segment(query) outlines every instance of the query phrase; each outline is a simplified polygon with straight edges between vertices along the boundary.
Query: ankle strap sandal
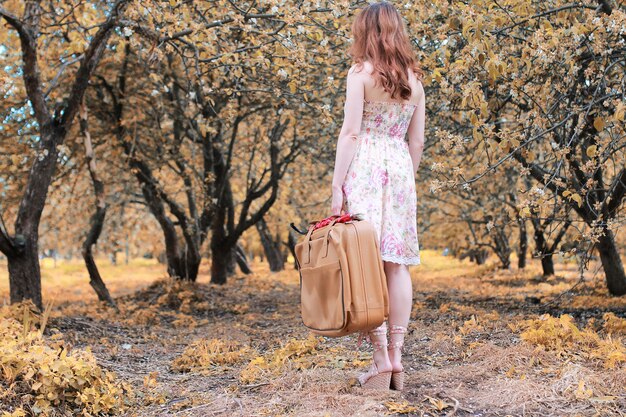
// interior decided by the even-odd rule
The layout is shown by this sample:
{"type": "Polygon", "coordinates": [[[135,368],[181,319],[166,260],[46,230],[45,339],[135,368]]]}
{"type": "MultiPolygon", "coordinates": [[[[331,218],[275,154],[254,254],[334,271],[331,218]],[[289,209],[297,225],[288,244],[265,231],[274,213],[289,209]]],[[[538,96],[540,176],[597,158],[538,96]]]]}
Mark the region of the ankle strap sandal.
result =
{"type": "MultiPolygon", "coordinates": [[[[404,387],[405,373],[403,370],[398,372],[392,372],[390,383],[390,388],[393,390],[403,391],[404,387]]],[[[394,340],[390,337],[392,340],[388,347],[388,350],[397,349],[401,352],[404,344],[404,336],[400,340],[392,341],[394,340]]],[[[402,326],[396,325],[391,325],[390,334],[400,334],[404,335],[407,331],[407,328],[402,326]]]]}
{"type": "MultiPolygon", "coordinates": [[[[408,329],[406,327],[392,324],[390,330],[390,334],[403,334],[407,333],[408,329]]],[[[395,348],[402,350],[402,348],[404,344],[404,337],[402,340],[394,341],[393,340],[389,343],[388,348],[389,349],[397,349],[395,348]]]]}
{"type": "MultiPolygon", "coordinates": [[[[380,390],[390,390],[392,373],[391,371],[380,372],[375,361],[374,361],[369,370],[358,377],[359,384],[364,388],[380,390]]],[[[384,322],[380,326],[367,332],[361,331],[358,344],[360,346],[363,337],[374,346],[374,353],[387,347],[387,330],[386,323],[384,322]]]]}
{"type": "Polygon", "coordinates": [[[370,335],[371,336],[376,336],[387,335],[387,327],[384,321],[380,326],[369,331],[363,331],[359,332],[359,336],[357,344],[357,348],[361,346],[363,338],[365,337],[366,341],[370,343],[375,347],[374,352],[375,352],[387,346],[387,338],[385,338],[385,343],[379,342],[372,342],[370,335]]]}

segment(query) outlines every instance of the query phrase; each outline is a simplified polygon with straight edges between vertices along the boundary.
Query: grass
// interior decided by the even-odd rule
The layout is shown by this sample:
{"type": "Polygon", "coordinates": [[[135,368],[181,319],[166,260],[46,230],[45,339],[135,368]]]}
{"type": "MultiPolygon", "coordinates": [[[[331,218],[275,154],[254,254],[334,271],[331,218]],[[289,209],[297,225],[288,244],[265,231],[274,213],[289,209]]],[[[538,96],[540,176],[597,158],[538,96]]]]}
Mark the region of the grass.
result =
{"type": "MultiPolygon", "coordinates": [[[[89,277],[83,261],[79,259],[66,260],[59,258],[56,262],[51,258],[43,258],[40,263],[42,279],[42,292],[45,299],[51,299],[61,303],[73,301],[88,301],[97,300],[89,284],[89,277]]],[[[121,262],[114,266],[107,258],[100,258],[96,260],[100,272],[109,290],[114,297],[123,295],[144,288],[160,278],[165,278],[167,274],[165,265],[159,264],[156,259],[133,258],[127,265],[121,262]]],[[[441,256],[440,251],[428,250],[421,250],[422,264],[416,267],[412,267],[415,274],[425,273],[437,277],[439,273],[457,276],[469,273],[479,274],[489,269],[490,265],[479,267],[474,266],[469,260],[460,261],[456,258],[441,256]]],[[[9,282],[6,261],[0,260],[0,299],[2,303],[8,303],[9,282]]],[[[208,283],[210,279],[209,272],[210,262],[202,261],[198,283],[208,283]]],[[[297,274],[271,274],[275,278],[281,279],[285,283],[299,283],[297,274]]],[[[287,272],[294,271],[292,265],[293,259],[289,257],[287,268],[287,272]]],[[[259,273],[263,274],[265,266],[261,266],[259,273]]]]}
{"type": "MultiPolygon", "coordinates": [[[[40,263],[42,281],[42,291],[44,299],[51,300],[57,303],[76,301],[93,301],[97,299],[89,284],[89,277],[83,261],[76,259],[68,260],[60,259],[56,261],[50,258],[43,258],[40,263]]],[[[121,263],[114,266],[107,258],[100,258],[97,262],[100,272],[112,295],[119,296],[147,286],[155,280],[166,276],[166,267],[160,264],[154,259],[135,258],[130,260],[128,265],[121,263]]],[[[4,304],[8,302],[9,282],[6,261],[0,261],[0,302],[4,304]]]]}

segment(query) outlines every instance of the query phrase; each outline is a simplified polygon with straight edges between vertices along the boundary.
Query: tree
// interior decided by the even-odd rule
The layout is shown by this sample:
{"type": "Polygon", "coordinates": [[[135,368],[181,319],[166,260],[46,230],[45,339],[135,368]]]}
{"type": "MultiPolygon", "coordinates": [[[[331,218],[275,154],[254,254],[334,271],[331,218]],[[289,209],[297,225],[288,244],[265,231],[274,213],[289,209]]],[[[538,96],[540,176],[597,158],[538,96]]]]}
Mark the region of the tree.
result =
{"type": "MultiPolygon", "coordinates": [[[[323,131],[316,124],[320,120],[319,111],[312,105],[337,96],[333,90],[319,91],[313,86],[329,77],[318,69],[328,64],[320,57],[331,52],[317,47],[323,33],[318,24],[304,23],[312,12],[318,20],[334,10],[290,8],[278,11],[266,5],[252,6],[245,10],[231,3],[203,5],[200,14],[196,5],[180,4],[174,8],[155,6],[174,19],[166,19],[169,36],[159,35],[156,22],[140,20],[124,22],[137,36],[130,34],[125,46],[127,53],[115,78],[99,76],[99,96],[104,97],[115,110],[102,113],[117,130],[116,137],[141,187],[144,200],[163,231],[169,275],[195,281],[200,260],[201,248],[210,232],[213,282],[224,283],[230,272],[238,239],[261,219],[277,199],[280,182],[307,142],[323,131]],[[190,28],[179,30],[177,23],[185,21],[190,28]],[[147,109],[129,103],[151,103],[147,109]],[[162,45],[162,49],[154,49],[154,42],[162,45]],[[298,77],[290,80],[290,74],[298,72],[298,77]],[[306,132],[311,125],[316,130],[306,132]]],[[[336,68],[330,67],[329,72],[335,75],[336,68]]]]}
{"type": "Polygon", "coordinates": [[[540,258],[542,266],[544,278],[555,274],[553,259],[553,256],[571,224],[571,221],[565,222],[559,229],[551,244],[548,243],[548,239],[546,233],[550,227],[550,224],[554,221],[553,218],[549,218],[544,221],[535,217],[530,217],[534,228],[534,236],[536,256],[540,258]]]}
{"type": "Polygon", "coordinates": [[[83,23],[94,23],[93,15],[84,20],[77,9],[90,7],[82,5],[75,9],[69,4],[69,12],[74,18],[70,24],[64,23],[66,16],[59,16],[60,10],[53,7],[49,12],[45,10],[40,2],[32,1],[25,4],[21,18],[0,5],[0,15],[18,35],[22,57],[21,71],[25,89],[34,117],[38,136],[32,144],[34,156],[31,160],[31,168],[20,201],[12,234],[4,225],[0,229],[0,250],[7,256],[10,281],[10,293],[11,303],[30,298],[38,308],[42,308],[40,273],[38,258],[38,229],[49,186],[53,176],[59,155],[59,149],[71,128],[89,81],[103,54],[110,36],[124,14],[129,1],[119,0],[112,5],[106,19],[100,24],[96,33],[88,36],[88,45],[81,54],[77,53],[80,42],[65,44],[63,37],[66,32],[51,30],[52,36],[46,38],[46,50],[64,45],[71,57],[61,68],[61,73],[74,62],[80,62],[79,67],[71,78],[59,76],[48,83],[48,93],[44,92],[44,80],[40,71],[39,55],[43,53],[39,41],[43,28],[59,27],[88,34],[90,29],[83,23]],[[58,98],[65,94],[64,99],[52,109],[47,97],[62,79],[69,88],[69,92],[60,92],[58,98]]]}
{"type": "Polygon", "coordinates": [[[283,270],[285,261],[282,250],[282,242],[279,234],[272,235],[264,218],[255,224],[265,253],[270,267],[270,271],[275,272],[283,270]]]}
{"type": "Polygon", "coordinates": [[[90,221],[91,226],[82,247],[82,253],[90,278],[90,284],[96,293],[100,301],[104,301],[114,308],[117,308],[116,304],[109,292],[98,270],[93,254],[92,247],[97,243],[102,231],[107,211],[105,196],[104,184],[98,173],[96,163],[96,159],[89,129],[87,107],[83,104],[79,112],[80,120],[80,129],[84,139],[85,153],[89,173],[92,180],[94,190],[96,211],[92,216],[90,221]]]}
{"type": "MultiPolygon", "coordinates": [[[[474,2],[464,7],[441,7],[446,2],[438,1],[422,4],[408,12],[425,57],[424,62],[432,71],[433,86],[430,97],[448,111],[441,134],[446,140],[439,144],[435,162],[442,163],[441,172],[451,172],[453,167],[461,167],[450,180],[435,178],[432,185],[436,190],[493,179],[504,168],[515,163],[522,177],[531,177],[545,193],[555,196],[557,204],[570,207],[590,228],[590,233],[580,237],[595,244],[599,251],[609,292],[614,295],[626,295],[626,274],[613,236],[621,222],[619,215],[626,192],[626,173],[624,149],[624,118],[625,112],[623,74],[624,34],[614,28],[623,27],[626,20],[624,6],[610,8],[607,1],[594,5],[553,0],[540,2],[474,2]],[[457,163],[464,156],[453,153],[459,148],[476,150],[480,166],[464,166],[457,163]],[[439,25],[442,29],[436,36],[428,37],[428,30],[439,25]],[[417,16],[426,16],[420,23],[417,16]]],[[[529,218],[534,200],[530,196],[519,200],[520,213],[529,218]]],[[[543,204],[553,204],[542,197],[543,204]]]]}

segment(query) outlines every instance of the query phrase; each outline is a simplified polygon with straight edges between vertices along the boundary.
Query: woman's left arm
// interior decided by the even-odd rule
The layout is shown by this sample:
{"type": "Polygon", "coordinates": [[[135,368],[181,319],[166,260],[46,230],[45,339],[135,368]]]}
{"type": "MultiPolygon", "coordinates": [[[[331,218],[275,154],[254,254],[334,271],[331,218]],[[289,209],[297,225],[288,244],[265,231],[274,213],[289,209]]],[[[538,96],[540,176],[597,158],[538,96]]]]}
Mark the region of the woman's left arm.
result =
{"type": "Polygon", "coordinates": [[[418,82],[418,88],[420,96],[418,104],[410,121],[407,133],[408,135],[409,151],[412,161],[413,174],[416,175],[420,164],[424,148],[425,138],[424,139],[425,125],[425,94],[423,86],[421,82],[418,82]]]}
{"type": "Polygon", "coordinates": [[[343,204],[343,195],[342,186],[349,167],[356,149],[356,140],[361,128],[362,117],[364,101],[364,83],[361,73],[356,73],[353,66],[348,73],[347,80],[346,95],[346,99],[344,107],[344,119],[341,131],[338,138],[334,171],[332,183],[332,197],[331,210],[333,215],[340,215],[343,204]]]}

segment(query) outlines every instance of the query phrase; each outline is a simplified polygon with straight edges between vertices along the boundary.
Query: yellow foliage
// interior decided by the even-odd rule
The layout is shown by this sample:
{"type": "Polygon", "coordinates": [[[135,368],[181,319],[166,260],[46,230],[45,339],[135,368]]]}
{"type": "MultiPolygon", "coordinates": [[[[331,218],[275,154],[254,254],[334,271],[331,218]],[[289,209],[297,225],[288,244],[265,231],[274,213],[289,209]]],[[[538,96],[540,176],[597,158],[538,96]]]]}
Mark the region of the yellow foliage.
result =
{"type": "MultiPolygon", "coordinates": [[[[509,326],[514,332],[522,328],[526,329],[520,334],[522,339],[532,344],[541,346],[546,350],[555,352],[559,355],[573,357],[578,356],[602,362],[605,368],[611,369],[621,363],[626,363],[626,348],[621,339],[613,339],[610,334],[604,339],[591,328],[579,329],[570,315],[565,314],[559,317],[555,317],[545,314],[537,319],[526,320],[516,325],[509,326]]],[[[607,312],[605,316],[605,326],[614,326],[616,322],[607,312]]]]}
{"type": "MultiPolygon", "coordinates": [[[[102,369],[88,348],[84,350],[71,349],[58,337],[44,338],[43,333],[49,311],[40,316],[33,313],[35,307],[29,302],[0,308],[0,381],[9,387],[6,392],[0,393],[4,403],[19,398],[19,402],[29,401],[28,406],[35,414],[48,415],[54,407],[64,404],[74,410],[74,415],[88,415],[102,413],[116,413],[125,409],[132,393],[129,385],[117,381],[115,374],[102,369]]],[[[18,408],[12,413],[5,412],[3,416],[24,416],[22,408],[18,408]]]]}
{"type": "Polygon", "coordinates": [[[601,117],[596,117],[593,124],[596,130],[599,132],[603,130],[606,124],[605,123],[604,119],[601,117]]]}
{"type": "Polygon", "coordinates": [[[195,328],[198,323],[196,319],[194,317],[187,314],[181,313],[179,313],[174,315],[176,319],[172,322],[173,325],[178,328],[183,327],[190,329],[191,329],[195,328]]]}
{"type": "Polygon", "coordinates": [[[404,414],[415,413],[418,411],[416,407],[412,406],[407,400],[400,402],[388,401],[384,403],[385,407],[389,410],[385,413],[389,415],[392,414],[404,414]]]}
{"type": "Polygon", "coordinates": [[[175,359],[172,364],[172,369],[181,372],[199,372],[207,374],[211,374],[220,371],[224,365],[231,365],[242,361],[248,358],[252,354],[253,350],[248,346],[232,340],[214,339],[208,339],[204,338],[195,341],[185,349],[182,355],[175,359]]]}
{"type": "Polygon", "coordinates": [[[617,334],[626,335],[626,319],[618,317],[614,314],[609,312],[603,315],[604,322],[603,326],[603,330],[610,334],[617,334]]]}
{"type": "Polygon", "coordinates": [[[159,324],[160,320],[158,316],[158,308],[155,306],[151,306],[153,307],[140,308],[135,311],[127,322],[128,324],[141,325],[147,326],[159,324]]]}
{"type": "Polygon", "coordinates": [[[433,409],[434,409],[439,412],[444,410],[447,408],[452,407],[455,405],[454,404],[443,400],[439,398],[435,398],[428,396],[426,396],[426,398],[431,405],[433,409]]]}
{"type": "Polygon", "coordinates": [[[158,372],[151,372],[146,376],[144,378],[143,383],[144,387],[149,388],[155,388],[158,384],[157,378],[158,376],[158,372]]]}
{"type": "MultiPolygon", "coordinates": [[[[317,337],[312,334],[310,334],[308,338],[303,340],[293,339],[289,340],[285,345],[275,351],[272,355],[274,362],[284,364],[287,360],[297,361],[301,364],[309,361],[304,361],[303,359],[311,355],[315,355],[317,352],[317,348],[322,341],[324,340],[323,337],[317,337]]],[[[309,359],[313,360],[316,358],[311,358],[309,359]]],[[[310,367],[309,365],[304,368],[310,367]]]]}
{"type": "Polygon", "coordinates": [[[293,338],[281,347],[268,353],[264,356],[258,356],[251,360],[246,367],[240,372],[240,381],[243,383],[251,383],[257,380],[268,371],[272,375],[278,375],[282,370],[283,366],[289,363],[299,370],[304,369],[312,368],[320,364],[324,360],[318,354],[318,346],[325,338],[310,334],[308,338],[303,340],[299,340],[293,338]]]}
{"type": "Polygon", "coordinates": [[[586,149],[586,153],[588,157],[592,158],[596,156],[597,152],[597,145],[591,145],[586,149]]]}
{"type": "Polygon", "coordinates": [[[586,387],[584,380],[580,380],[578,384],[578,386],[575,392],[575,394],[576,398],[581,399],[587,399],[593,396],[593,390],[589,388],[586,387]]]}
{"type": "Polygon", "coordinates": [[[257,356],[249,362],[247,366],[240,372],[239,380],[243,383],[251,383],[257,380],[261,375],[264,369],[268,368],[268,365],[263,356],[257,356]]]}
{"type": "Polygon", "coordinates": [[[463,325],[459,329],[459,330],[462,335],[466,335],[472,332],[483,330],[483,326],[479,324],[477,320],[475,315],[472,315],[470,319],[465,321],[463,325]]]}

